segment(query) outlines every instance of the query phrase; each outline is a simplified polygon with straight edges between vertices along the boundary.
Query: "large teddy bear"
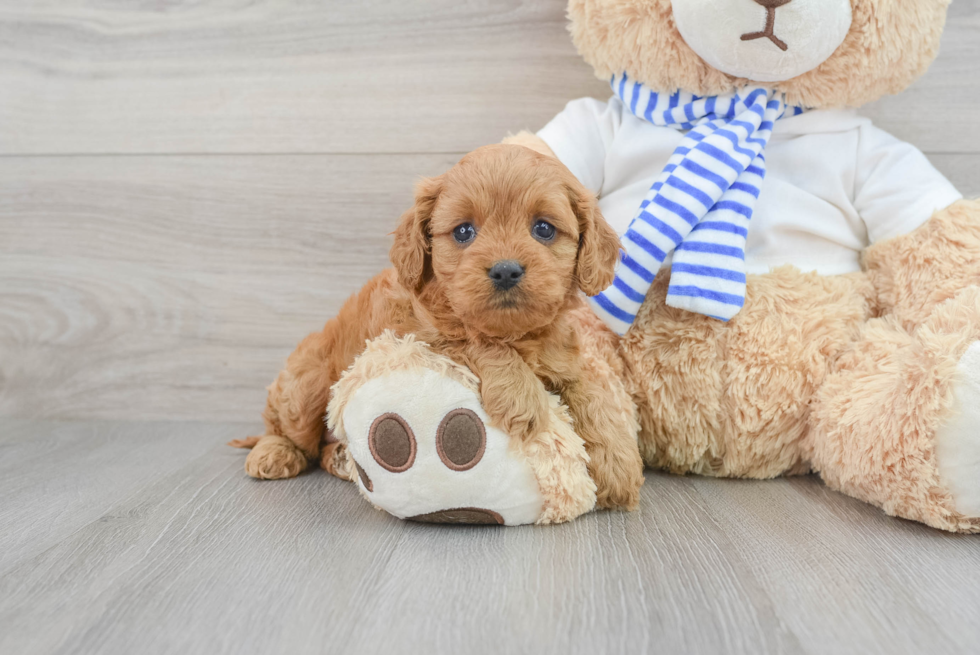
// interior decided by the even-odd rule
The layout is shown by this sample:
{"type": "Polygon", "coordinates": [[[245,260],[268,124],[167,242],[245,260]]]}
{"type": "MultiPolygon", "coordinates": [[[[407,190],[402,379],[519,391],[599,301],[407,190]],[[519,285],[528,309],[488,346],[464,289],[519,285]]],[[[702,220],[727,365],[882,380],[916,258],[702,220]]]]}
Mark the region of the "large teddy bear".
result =
{"type": "MultiPolygon", "coordinates": [[[[611,100],[577,99],[537,134],[523,132],[507,140],[559,158],[598,198],[602,213],[621,236],[624,250],[614,285],[591,300],[596,316],[620,335],[620,364],[609,369],[630,394],[639,413],[639,450],[648,465],[677,473],[762,478],[816,471],[829,486],[897,515],[949,531],[980,532],[980,203],[964,199],[918,150],[878,129],[851,109],[907,87],[937,54],[947,0],[570,0],[571,33],[581,54],[612,87],[611,100]]],[[[328,414],[334,442],[325,450],[324,468],[354,481],[372,503],[400,517],[509,524],[568,520],[595,505],[595,488],[585,474],[587,457],[562,406],[554,399],[551,429],[529,449],[486,425],[473,375],[409,338],[386,335],[375,342],[336,387],[328,414]],[[461,460],[483,462],[470,468],[455,465],[442,443],[453,442],[461,460]],[[395,467],[377,455],[384,439],[394,440],[395,467]]]]}
{"type": "Polygon", "coordinates": [[[612,81],[612,100],[576,100],[535,136],[524,133],[511,140],[557,156],[597,195],[604,215],[623,238],[625,253],[615,285],[593,300],[597,311],[620,333],[628,386],[640,410],[640,448],[647,465],[679,473],[759,478],[816,471],[829,486],[900,516],[951,531],[980,532],[980,202],[965,200],[916,148],[882,131],[850,109],[904,89],[927,68],[937,52],[948,2],[938,0],[571,0],[568,7],[574,42],[599,77],[612,81]]]}

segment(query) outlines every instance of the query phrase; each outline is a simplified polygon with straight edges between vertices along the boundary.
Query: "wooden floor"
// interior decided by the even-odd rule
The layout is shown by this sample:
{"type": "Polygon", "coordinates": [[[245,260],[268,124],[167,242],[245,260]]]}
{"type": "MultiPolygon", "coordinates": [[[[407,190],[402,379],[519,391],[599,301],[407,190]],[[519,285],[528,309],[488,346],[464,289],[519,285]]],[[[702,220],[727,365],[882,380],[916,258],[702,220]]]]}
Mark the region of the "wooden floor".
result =
{"type": "Polygon", "coordinates": [[[405,523],[370,508],[351,485],[317,471],[286,482],[259,482],[242,474],[242,455],[221,444],[255,426],[237,423],[6,420],[0,444],[0,649],[2,653],[494,653],[975,653],[980,639],[980,539],[946,534],[887,517],[871,507],[829,491],[813,478],[772,481],[726,481],[648,473],[640,512],[594,513],[564,526],[507,528],[436,526],[405,523]]]}
{"type": "MultiPolygon", "coordinates": [[[[343,299],[385,264],[390,230],[410,200],[413,179],[442,171],[468,150],[522,128],[539,128],[572,97],[610,95],[576,54],[565,31],[562,0],[380,0],[350,1],[228,0],[109,2],[102,0],[0,0],[0,653],[516,653],[976,653],[980,642],[980,539],[946,534],[894,518],[828,490],[813,478],[758,482],[681,478],[650,472],[638,513],[600,513],[554,528],[461,528],[402,523],[369,507],[350,485],[317,472],[274,484],[245,478],[242,453],[222,443],[256,430],[267,384],[297,341],[336,311],[343,299]]],[[[884,99],[863,110],[883,128],[918,145],[967,195],[980,195],[980,0],[954,0],[939,59],[928,74],[900,97],[884,99]]]]}

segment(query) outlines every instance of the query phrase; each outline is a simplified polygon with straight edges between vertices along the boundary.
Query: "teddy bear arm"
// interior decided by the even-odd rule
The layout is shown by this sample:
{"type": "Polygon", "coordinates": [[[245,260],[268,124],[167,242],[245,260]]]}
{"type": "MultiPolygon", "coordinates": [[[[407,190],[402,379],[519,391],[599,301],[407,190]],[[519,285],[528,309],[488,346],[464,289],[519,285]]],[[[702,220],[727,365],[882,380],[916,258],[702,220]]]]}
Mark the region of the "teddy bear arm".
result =
{"type": "Polygon", "coordinates": [[[522,130],[516,134],[505,137],[501,142],[505,144],[520,145],[531,149],[541,154],[552,157],[557,157],[553,151],[544,140],[535,134],[526,130],[522,130]]]}
{"type": "Polygon", "coordinates": [[[863,254],[864,266],[875,289],[876,314],[894,316],[906,330],[912,331],[928,320],[938,306],[965,288],[980,285],[980,200],[961,200],[933,214],[928,221],[912,232],[874,244],[863,254]]]}

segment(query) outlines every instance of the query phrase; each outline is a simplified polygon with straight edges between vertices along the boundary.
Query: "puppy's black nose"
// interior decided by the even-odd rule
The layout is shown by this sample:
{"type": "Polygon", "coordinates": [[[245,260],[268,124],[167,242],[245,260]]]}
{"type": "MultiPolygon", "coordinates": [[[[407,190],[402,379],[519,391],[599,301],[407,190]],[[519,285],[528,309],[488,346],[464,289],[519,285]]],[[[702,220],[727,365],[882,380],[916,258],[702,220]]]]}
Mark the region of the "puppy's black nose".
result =
{"type": "Polygon", "coordinates": [[[517,285],[524,276],[525,270],[518,262],[511,260],[503,260],[495,263],[488,271],[488,275],[497,289],[502,290],[507,290],[517,285]]]}

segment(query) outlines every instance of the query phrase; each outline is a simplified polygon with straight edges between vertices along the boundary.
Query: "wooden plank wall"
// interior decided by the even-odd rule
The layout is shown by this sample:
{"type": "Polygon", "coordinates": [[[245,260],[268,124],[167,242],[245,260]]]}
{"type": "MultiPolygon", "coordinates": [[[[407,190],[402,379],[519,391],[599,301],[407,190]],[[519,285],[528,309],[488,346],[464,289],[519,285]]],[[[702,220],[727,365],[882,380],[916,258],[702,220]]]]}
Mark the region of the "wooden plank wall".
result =
{"type": "MultiPolygon", "coordinates": [[[[376,0],[325,3],[228,0],[121,2],[98,0],[0,0],[0,415],[34,418],[254,420],[262,408],[265,387],[297,340],[323,323],[348,295],[385,264],[390,230],[410,201],[413,179],[445,170],[464,152],[522,128],[538,128],[575,96],[607,97],[607,88],[579,58],[567,37],[562,0],[376,0]]],[[[940,57],[927,75],[900,97],[884,99],[865,109],[881,127],[919,146],[966,193],[980,196],[980,0],[955,0],[940,57]]]]}

